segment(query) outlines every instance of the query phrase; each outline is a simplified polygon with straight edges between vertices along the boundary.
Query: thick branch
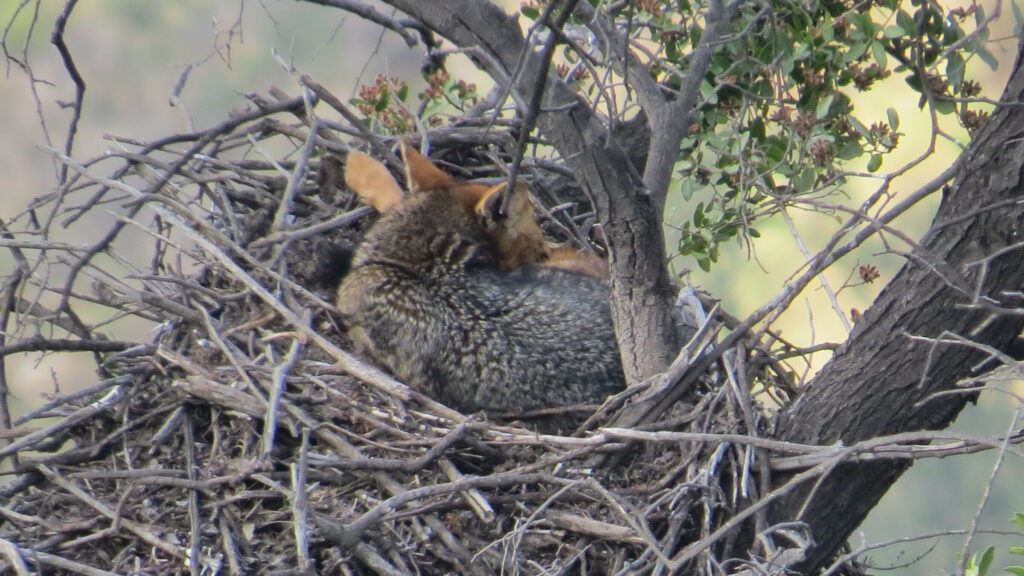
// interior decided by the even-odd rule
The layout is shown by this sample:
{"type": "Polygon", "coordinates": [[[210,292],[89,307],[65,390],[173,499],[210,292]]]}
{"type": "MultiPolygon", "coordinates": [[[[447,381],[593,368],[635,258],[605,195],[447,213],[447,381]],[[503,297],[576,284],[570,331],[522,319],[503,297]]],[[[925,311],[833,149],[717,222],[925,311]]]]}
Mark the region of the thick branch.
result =
{"type": "MultiPolygon", "coordinates": [[[[911,430],[943,428],[952,422],[970,396],[963,393],[932,398],[935,393],[956,388],[957,383],[995,365],[991,356],[979,347],[943,338],[951,333],[996,350],[1008,350],[1024,326],[1019,315],[994,316],[986,310],[993,304],[1015,309],[1021,302],[1006,302],[1024,283],[1024,208],[1021,176],[1024,169],[1024,117],[1011,106],[996,111],[988,125],[975,138],[961,163],[956,187],[945,195],[932,227],[916,254],[938,266],[920,266],[917,257],[907,263],[855,327],[848,343],[842,347],[795,403],[782,411],[779,422],[780,440],[831,445],[840,440],[846,445],[869,437],[911,430]],[[984,210],[985,205],[1005,205],[1001,210],[984,210]],[[907,336],[922,336],[932,340],[911,339],[907,336]]],[[[841,467],[817,489],[800,519],[810,524],[818,547],[812,550],[802,571],[809,572],[831,557],[910,463],[893,462],[841,467]]],[[[1002,101],[1019,102],[1024,92],[1021,52],[1002,101]]],[[[793,520],[807,499],[807,491],[790,498],[776,510],[776,520],[793,520]]]]}
{"type": "Polygon", "coordinates": [[[698,46],[690,57],[690,64],[687,75],[683,78],[676,99],[666,106],[647,111],[652,131],[652,135],[647,164],[644,173],[644,183],[659,203],[659,213],[663,213],[667,192],[682,140],[689,134],[700,94],[699,88],[710,66],[714,45],[719,42],[727,27],[728,14],[722,0],[710,0],[706,18],[706,26],[698,46]]]}
{"type": "Polygon", "coordinates": [[[705,19],[705,27],[698,46],[688,58],[689,66],[678,90],[670,93],[668,88],[658,83],[643,64],[629,49],[629,38],[602,14],[587,3],[578,5],[576,12],[600,41],[602,50],[609,55],[608,62],[636,92],[638,101],[650,122],[650,140],[643,145],[647,151],[643,177],[644,185],[655,201],[659,212],[663,212],[672,173],[682,140],[689,132],[700,95],[699,87],[709,69],[714,46],[720,42],[728,27],[729,11],[721,0],[710,0],[705,19]]]}

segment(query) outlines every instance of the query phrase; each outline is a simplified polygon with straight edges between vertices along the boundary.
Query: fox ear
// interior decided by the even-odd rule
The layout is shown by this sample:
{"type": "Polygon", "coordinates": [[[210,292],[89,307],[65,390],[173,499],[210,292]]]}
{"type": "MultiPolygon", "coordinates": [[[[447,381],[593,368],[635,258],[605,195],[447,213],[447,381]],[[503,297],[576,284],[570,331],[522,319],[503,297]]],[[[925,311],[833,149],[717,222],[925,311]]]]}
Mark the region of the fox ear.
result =
{"type": "Polygon", "coordinates": [[[548,259],[549,251],[543,232],[536,221],[526,184],[520,181],[516,186],[509,201],[508,213],[501,214],[503,192],[507,190],[507,182],[486,189],[475,205],[474,210],[491,241],[495,245],[501,268],[505,270],[512,270],[525,266],[543,263],[548,259]]]}
{"type": "Polygon", "coordinates": [[[500,214],[502,194],[507,188],[507,182],[496,185],[486,190],[476,204],[475,211],[485,222],[499,222],[505,217],[517,222],[520,218],[526,217],[533,220],[533,213],[529,198],[528,188],[523,182],[518,181],[509,203],[509,214],[500,214]]]}
{"type": "Polygon", "coordinates": [[[366,202],[370,204],[379,212],[385,212],[402,201],[403,195],[401,188],[385,166],[380,162],[363,153],[354,150],[349,152],[346,162],[344,179],[347,186],[366,202]]]}
{"type": "Polygon", "coordinates": [[[406,170],[407,182],[410,192],[415,193],[446,188],[454,184],[454,179],[449,175],[439,169],[427,158],[414,149],[408,141],[402,140],[400,144],[401,152],[406,170]]]}

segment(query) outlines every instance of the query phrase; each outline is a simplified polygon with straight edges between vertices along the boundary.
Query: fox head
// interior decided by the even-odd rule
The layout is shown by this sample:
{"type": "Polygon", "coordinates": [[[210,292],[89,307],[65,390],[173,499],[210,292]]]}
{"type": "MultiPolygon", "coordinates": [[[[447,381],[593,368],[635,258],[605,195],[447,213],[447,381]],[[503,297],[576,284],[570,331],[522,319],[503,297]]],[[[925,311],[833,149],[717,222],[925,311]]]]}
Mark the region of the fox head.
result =
{"type": "MultiPolygon", "coordinates": [[[[441,170],[406,141],[402,141],[401,148],[409,191],[414,194],[448,193],[458,209],[464,210],[478,223],[497,255],[501,269],[511,270],[527,265],[544,263],[551,256],[551,251],[537,222],[530,202],[528,189],[522,182],[518,183],[512,193],[507,214],[500,214],[502,195],[507,188],[507,183],[490,186],[468,182],[460,182],[441,170]]],[[[345,173],[345,183],[361,198],[384,214],[399,205],[405,197],[401,187],[383,164],[363,153],[351,151],[348,156],[345,173]]]]}

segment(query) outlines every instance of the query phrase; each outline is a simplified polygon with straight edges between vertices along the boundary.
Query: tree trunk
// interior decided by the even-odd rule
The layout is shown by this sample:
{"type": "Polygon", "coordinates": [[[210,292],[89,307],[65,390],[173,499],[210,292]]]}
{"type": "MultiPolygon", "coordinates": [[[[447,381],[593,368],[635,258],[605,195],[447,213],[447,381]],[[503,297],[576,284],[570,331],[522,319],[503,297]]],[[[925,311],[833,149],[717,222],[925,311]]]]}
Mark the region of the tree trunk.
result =
{"type": "MultiPolygon", "coordinates": [[[[537,126],[573,170],[593,204],[609,245],[612,298],[612,315],[628,383],[635,383],[665,370],[679,349],[683,337],[673,318],[675,294],[668,271],[661,225],[662,214],[627,155],[587,104],[556,76],[549,74],[537,126]]],[[[439,3],[416,0],[386,0],[392,5],[464,49],[504,88],[512,81],[511,94],[530,95],[539,77],[541,54],[529,48],[516,17],[505,14],[499,6],[474,0],[455,0],[439,3]]]]}
{"type": "MultiPolygon", "coordinates": [[[[940,429],[950,425],[971,396],[963,393],[932,398],[935,393],[956,389],[957,383],[998,365],[998,361],[977,346],[948,342],[952,336],[1005,351],[1024,327],[1024,319],[1018,314],[998,315],[998,310],[1021,309],[1022,301],[1010,292],[1024,288],[1024,194],[1021,181],[1024,162],[1024,117],[1019,106],[1024,89],[1021,46],[1002,100],[1013,104],[999,108],[976,135],[963,158],[954,186],[946,191],[931,228],[911,258],[857,324],[847,343],[810,383],[796,402],[781,411],[778,426],[780,440],[828,445],[838,442],[849,444],[875,436],[922,429],[940,429]],[[939,343],[911,339],[911,335],[947,340],[939,343]]],[[[801,517],[796,517],[811,491],[810,485],[775,508],[775,521],[802,519],[809,524],[817,544],[801,569],[807,573],[827,562],[910,464],[904,461],[840,466],[816,489],[801,517]]]]}

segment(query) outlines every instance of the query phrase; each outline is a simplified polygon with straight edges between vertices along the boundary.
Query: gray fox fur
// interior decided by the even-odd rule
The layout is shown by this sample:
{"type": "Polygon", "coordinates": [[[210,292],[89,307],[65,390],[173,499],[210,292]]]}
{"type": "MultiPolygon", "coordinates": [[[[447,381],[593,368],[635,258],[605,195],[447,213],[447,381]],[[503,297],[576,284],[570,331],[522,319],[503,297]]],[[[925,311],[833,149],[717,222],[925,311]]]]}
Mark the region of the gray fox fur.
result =
{"type": "MultiPolygon", "coordinates": [[[[349,336],[357,351],[401,380],[459,411],[520,412],[581,404],[595,404],[624,388],[624,378],[609,312],[607,283],[587,262],[581,265],[564,256],[547,266],[548,244],[528,243],[536,248],[507,268],[508,241],[520,231],[536,228],[527,196],[528,220],[511,224],[516,230],[493,231],[509,224],[489,213],[491,193],[502,190],[457,182],[439,171],[428,178],[411,173],[409,186],[416,194],[404,200],[384,166],[371,166],[372,179],[365,175],[370,158],[350,156],[346,179],[359,195],[384,211],[355,252],[351,271],[338,287],[337,302],[349,336]]],[[[422,157],[406,145],[403,149],[409,173],[422,157]]]]}

